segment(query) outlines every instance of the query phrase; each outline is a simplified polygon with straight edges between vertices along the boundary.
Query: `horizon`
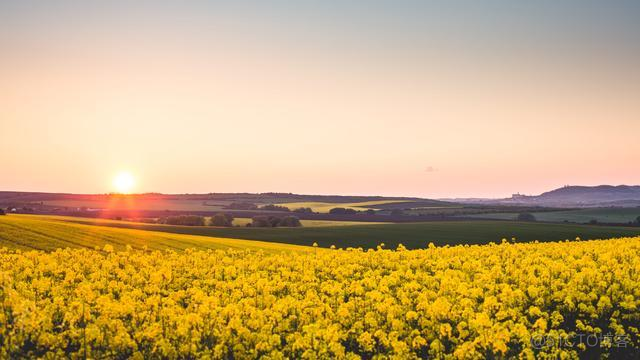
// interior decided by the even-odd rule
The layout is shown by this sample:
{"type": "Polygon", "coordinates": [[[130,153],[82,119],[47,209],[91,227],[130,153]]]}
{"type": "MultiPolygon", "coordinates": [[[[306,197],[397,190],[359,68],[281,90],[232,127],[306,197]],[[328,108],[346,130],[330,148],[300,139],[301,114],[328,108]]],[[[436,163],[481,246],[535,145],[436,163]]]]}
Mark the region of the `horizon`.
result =
{"type": "Polygon", "coordinates": [[[273,191],[257,192],[240,191],[236,192],[187,192],[169,193],[152,191],[144,192],[136,192],[126,193],[116,192],[94,193],[84,193],[45,191],[7,190],[2,189],[0,192],[35,193],[52,194],[76,195],[87,196],[132,196],[155,195],[166,195],[170,196],[181,195],[200,195],[223,194],[283,194],[307,196],[325,196],[348,197],[369,197],[398,198],[415,198],[439,200],[479,199],[505,199],[510,198],[514,195],[532,196],[534,197],[550,191],[571,187],[601,187],[605,186],[610,187],[639,187],[640,185],[618,184],[579,185],[576,184],[570,184],[554,188],[535,194],[531,194],[519,192],[514,193],[500,197],[482,197],[478,196],[462,197],[458,196],[450,197],[435,197],[407,195],[391,195],[369,194],[348,194],[326,193],[302,193],[273,191]]]}
{"type": "Polygon", "coordinates": [[[278,192],[308,194],[366,194],[436,198],[503,198],[515,193],[537,194],[569,184],[640,184],[640,143],[636,138],[640,131],[640,36],[640,3],[624,0],[607,3],[577,1],[516,4],[507,1],[427,3],[408,1],[392,2],[303,2],[279,1],[269,4],[253,1],[236,4],[162,1],[132,4],[118,1],[101,4],[71,2],[7,1],[0,2],[0,102],[0,137],[1,189],[79,193],[114,193],[114,179],[125,171],[131,175],[126,192],[195,193],[222,192],[278,192]]]}

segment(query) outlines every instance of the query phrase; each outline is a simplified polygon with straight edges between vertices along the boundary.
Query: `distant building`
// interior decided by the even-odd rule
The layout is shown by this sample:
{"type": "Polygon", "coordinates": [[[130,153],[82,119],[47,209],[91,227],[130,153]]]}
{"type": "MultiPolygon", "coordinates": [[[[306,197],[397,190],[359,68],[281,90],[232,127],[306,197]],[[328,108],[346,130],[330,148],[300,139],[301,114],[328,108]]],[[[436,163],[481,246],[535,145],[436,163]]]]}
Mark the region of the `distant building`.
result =
{"type": "Polygon", "coordinates": [[[527,198],[529,196],[518,193],[515,193],[517,194],[512,194],[512,200],[523,200],[527,198]]]}

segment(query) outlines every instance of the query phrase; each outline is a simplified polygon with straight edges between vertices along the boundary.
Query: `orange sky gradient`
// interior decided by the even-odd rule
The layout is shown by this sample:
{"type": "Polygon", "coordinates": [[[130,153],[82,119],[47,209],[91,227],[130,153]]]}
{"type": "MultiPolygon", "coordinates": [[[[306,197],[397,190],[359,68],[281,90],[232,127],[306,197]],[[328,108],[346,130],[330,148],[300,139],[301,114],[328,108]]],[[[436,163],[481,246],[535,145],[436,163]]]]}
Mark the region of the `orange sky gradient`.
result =
{"type": "MultiPolygon", "coordinates": [[[[446,24],[423,29],[418,16],[415,29],[377,28],[348,13],[335,23],[293,21],[281,23],[279,13],[262,16],[260,12],[216,13],[203,20],[194,9],[182,9],[187,20],[162,9],[130,13],[125,19],[112,15],[91,19],[92,9],[58,8],[57,16],[18,9],[0,37],[0,190],[100,193],[113,191],[113,177],[121,171],[129,171],[137,178],[135,191],[175,193],[241,192],[287,192],[317,194],[353,194],[440,197],[504,197],[516,192],[535,194],[568,184],[640,184],[640,79],[638,46],[619,37],[629,30],[621,25],[609,34],[576,32],[575,39],[554,36],[558,24],[551,23],[548,35],[533,38],[535,19],[511,36],[504,35],[511,23],[492,25],[479,15],[476,25],[449,31],[446,24]],[[64,16],[78,12],[87,18],[69,22],[64,16]]],[[[611,28],[611,23],[590,23],[578,16],[574,26],[611,28]]],[[[461,13],[450,14],[454,28],[465,21],[461,13]]],[[[333,20],[336,14],[321,12],[318,16],[333,20]]]]}

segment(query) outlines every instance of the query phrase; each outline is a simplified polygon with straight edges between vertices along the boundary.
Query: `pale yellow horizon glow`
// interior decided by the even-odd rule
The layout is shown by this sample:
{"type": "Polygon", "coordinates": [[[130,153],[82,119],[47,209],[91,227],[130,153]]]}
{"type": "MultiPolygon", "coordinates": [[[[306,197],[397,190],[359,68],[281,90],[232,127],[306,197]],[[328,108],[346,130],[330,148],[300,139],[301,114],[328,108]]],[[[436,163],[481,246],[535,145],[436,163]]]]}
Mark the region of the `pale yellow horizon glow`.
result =
{"type": "Polygon", "coordinates": [[[516,193],[536,194],[565,185],[640,184],[640,73],[637,66],[638,54],[628,43],[613,52],[614,41],[577,41],[529,38],[542,30],[533,18],[529,35],[507,39],[506,27],[484,33],[456,17],[456,29],[441,25],[435,32],[425,20],[397,35],[393,28],[361,23],[306,25],[304,19],[263,19],[260,14],[226,16],[198,21],[167,20],[152,12],[138,22],[115,19],[74,24],[54,17],[39,28],[26,21],[0,37],[0,190],[105,193],[114,190],[109,182],[122,167],[145,177],[135,192],[194,193],[225,192],[278,192],[443,197],[501,197],[516,193]]]}

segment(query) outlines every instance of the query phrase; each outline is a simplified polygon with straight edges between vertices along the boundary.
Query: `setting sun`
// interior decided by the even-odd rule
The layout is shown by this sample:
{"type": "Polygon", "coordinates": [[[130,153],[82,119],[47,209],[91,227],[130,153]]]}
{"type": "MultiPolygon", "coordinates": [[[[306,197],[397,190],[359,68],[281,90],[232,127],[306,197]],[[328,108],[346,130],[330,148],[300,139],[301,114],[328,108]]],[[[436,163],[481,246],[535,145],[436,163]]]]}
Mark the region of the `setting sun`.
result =
{"type": "Polygon", "coordinates": [[[640,0],[584,1],[461,0],[457,1],[372,0],[278,1],[46,1],[0,0],[0,351],[0,359],[67,358],[213,358],[287,358],[358,359],[489,358],[640,359],[640,20],[640,0]]]}
{"type": "Polygon", "coordinates": [[[131,173],[127,172],[119,172],[115,177],[113,181],[113,185],[115,190],[120,193],[127,194],[125,193],[130,193],[133,188],[135,184],[135,178],[131,173]]]}

